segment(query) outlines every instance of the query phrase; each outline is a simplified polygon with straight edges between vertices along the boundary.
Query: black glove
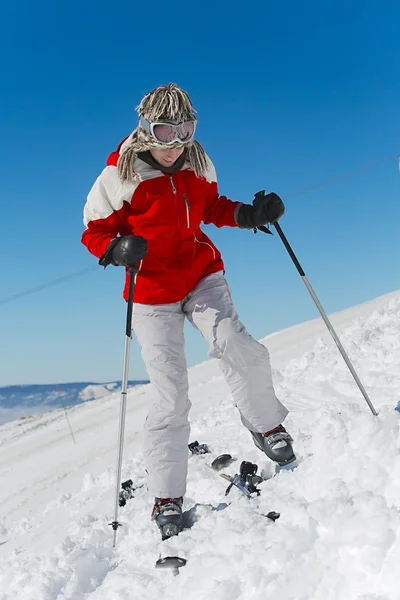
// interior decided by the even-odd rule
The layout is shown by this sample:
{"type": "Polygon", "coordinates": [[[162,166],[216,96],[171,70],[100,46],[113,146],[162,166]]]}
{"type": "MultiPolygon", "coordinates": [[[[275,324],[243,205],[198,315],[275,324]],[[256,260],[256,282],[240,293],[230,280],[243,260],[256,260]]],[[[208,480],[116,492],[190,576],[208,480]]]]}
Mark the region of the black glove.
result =
{"type": "Polygon", "coordinates": [[[278,221],[285,211],[285,207],[283,202],[279,196],[273,192],[265,195],[265,190],[256,194],[252,205],[248,204],[244,204],[240,207],[236,216],[236,221],[239,227],[245,229],[253,229],[266,224],[270,223],[272,224],[278,221]]]}
{"type": "Polygon", "coordinates": [[[133,268],[135,268],[137,263],[144,258],[147,252],[147,242],[143,237],[132,235],[121,237],[115,239],[109,244],[105,253],[99,260],[99,264],[105,267],[111,264],[115,266],[123,266],[133,268]]]}

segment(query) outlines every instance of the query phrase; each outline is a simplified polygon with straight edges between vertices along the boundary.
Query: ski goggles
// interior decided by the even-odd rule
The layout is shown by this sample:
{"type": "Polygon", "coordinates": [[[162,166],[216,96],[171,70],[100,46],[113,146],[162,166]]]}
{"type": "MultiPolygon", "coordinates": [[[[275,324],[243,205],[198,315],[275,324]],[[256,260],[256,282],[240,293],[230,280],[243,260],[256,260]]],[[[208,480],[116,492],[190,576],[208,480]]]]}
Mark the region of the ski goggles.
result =
{"type": "Polygon", "coordinates": [[[141,127],[155,139],[158,143],[168,145],[177,142],[185,143],[191,140],[194,136],[197,120],[192,120],[186,121],[179,124],[175,124],[166,122],[156,122],[152,123],[141,117],[140,118],[139,123],[141,127]]]}

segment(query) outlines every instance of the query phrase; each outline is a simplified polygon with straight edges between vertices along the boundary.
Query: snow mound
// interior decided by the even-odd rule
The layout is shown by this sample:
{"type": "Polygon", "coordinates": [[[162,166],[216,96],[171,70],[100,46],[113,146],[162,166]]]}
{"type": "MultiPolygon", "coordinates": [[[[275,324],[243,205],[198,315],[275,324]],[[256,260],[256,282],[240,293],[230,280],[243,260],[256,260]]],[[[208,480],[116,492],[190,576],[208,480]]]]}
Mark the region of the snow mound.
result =
{"type": "Polygon", "coordinates": [[[81,390],[78,396],[81,401],[90,401],[95,399],[102,398],[110,394],[114,390],[111,388],[116,387],[116,383],[114,386],[110,385],[109,386],[105,385],[97,384],[99,385],[90,385],[86,386],[83,390],[81,390]]]}

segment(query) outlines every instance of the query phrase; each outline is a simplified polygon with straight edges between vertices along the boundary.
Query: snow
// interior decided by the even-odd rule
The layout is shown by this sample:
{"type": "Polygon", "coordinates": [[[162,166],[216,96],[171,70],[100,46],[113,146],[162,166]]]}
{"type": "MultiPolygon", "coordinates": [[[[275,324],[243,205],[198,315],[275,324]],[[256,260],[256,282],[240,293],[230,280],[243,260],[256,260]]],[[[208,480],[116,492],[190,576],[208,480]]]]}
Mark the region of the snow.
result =
{"type": "Polygon", "coordinates": [[[79,400],[86,401],[93,400],[97,398],[101,398],[107,395],[112,390],[112,386],[106,386],[99,384],[95,385],[90,385],[85,387],[79,394],[79,400]]]}
{"type": "MultiPolygon", "coordinates": [[[[0,600],[125,600],[129,599],[248,600],[400,600],[397,569],[400,559],[400,416],[394,409],[400,399],[400,291],[333,315],[332,320],[358,374],[380,415],[373,417],[320,318],[271,335],[263,340],[270,350],[277,392],[292,411],[285,423],[293,436],[299,461],[297,469],[273,475],[273,465],[255,448],[247,431],[242,426],[215,361],[208,361],[190,370],[192,439],[209,445],[212,454],[189,458],[188,490],[184,505],[191,527],[175,538],[161,544],[157,529],[150,522],[151,501],[143,486],[119,513],[124,526],[119,529],[117,547],[112,549],[112,531],[108,524],[113,519],[116,449],[120,393],[69,409],[69,417],[77,441],[74,445],[62,410],[0,426],[0,558],[0,600]],[[242,460],[254,461],[269,479],[262,483],[262,496],[249,500],[235,491],[225,498],[226,481],[209,467],[214,457],[228,451],[238,459],[226,471],[236,473],[242,460]],[[178,576],[153,568],[160,554],[175,553],[189,560],[178,576]],[[275,524],[263,516],[272,509],[282,514],[275,524]]],[[[150,384],[129,390],[123,473],[123,479],[131,478],[137,487],[145,483],[139,445],[146,411],[154,393],[150,384]]]]}
{"type": "MultiPolygon", "coordinates": [[[[25,419],[31,416],[47,412],[53,408],[67,407],[106,396],[121,389],[121,381],[104,383],[82,382],[51,384],[17,385],[0,387],[0,425],[19,418],[25,419]]],[[[146,381],[128,381],[128,387],[139,385],[146,381]]]]}

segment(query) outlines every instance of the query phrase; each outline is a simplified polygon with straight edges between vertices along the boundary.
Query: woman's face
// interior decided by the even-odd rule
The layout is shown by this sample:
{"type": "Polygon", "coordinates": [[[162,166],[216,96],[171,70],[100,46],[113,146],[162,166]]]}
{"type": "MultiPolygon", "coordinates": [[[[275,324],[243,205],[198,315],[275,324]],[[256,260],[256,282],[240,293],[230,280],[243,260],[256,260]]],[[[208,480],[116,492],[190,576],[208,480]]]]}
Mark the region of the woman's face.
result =
{"type": "Polygon", "coordinates": [[[177,148],[168,148],[162,149],[158,148],[150,149],[150,152],[154,159],[160,164],[165,167],[169,167],[173,165],[178,158],[180,157],[184,150],[184,146],[177,148]]]}

